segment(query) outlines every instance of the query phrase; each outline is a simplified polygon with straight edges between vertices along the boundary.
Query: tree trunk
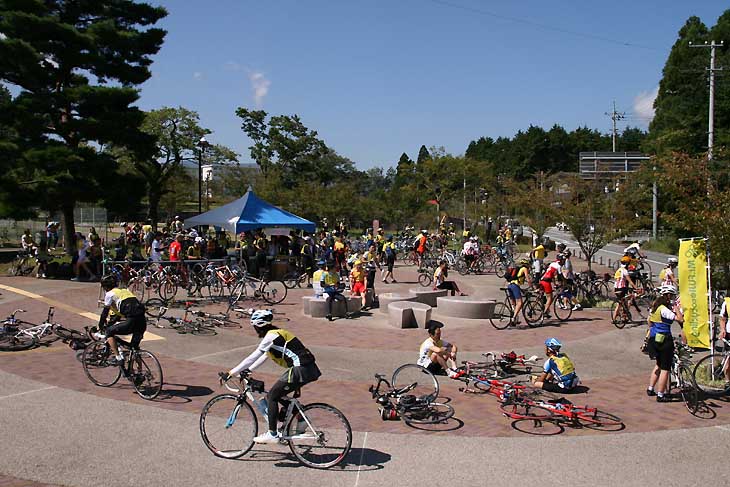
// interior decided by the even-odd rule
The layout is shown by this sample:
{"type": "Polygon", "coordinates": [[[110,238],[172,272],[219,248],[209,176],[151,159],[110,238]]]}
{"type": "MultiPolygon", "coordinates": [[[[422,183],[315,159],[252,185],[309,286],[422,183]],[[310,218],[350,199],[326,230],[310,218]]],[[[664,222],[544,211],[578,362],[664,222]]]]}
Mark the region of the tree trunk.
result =
{"type": "Polygon", "coordinates": [[[156,231],[158,222],[159,214],[159,204],[162,196],[160,191],[156,189],[148,189],[148,198],[149,204],[147,216],[151,221],[152,226],[154,231],[156,231]]]}
{"type": "Polygon", "coordinates": [[[76,251],[75,240],[74,236],[75,232],[74,215],[74,206],[72,205],[64,204],[61,209],[62,213],[62,220],[64,239],[64,247],[67,254],[73,256],[76,251]]]}

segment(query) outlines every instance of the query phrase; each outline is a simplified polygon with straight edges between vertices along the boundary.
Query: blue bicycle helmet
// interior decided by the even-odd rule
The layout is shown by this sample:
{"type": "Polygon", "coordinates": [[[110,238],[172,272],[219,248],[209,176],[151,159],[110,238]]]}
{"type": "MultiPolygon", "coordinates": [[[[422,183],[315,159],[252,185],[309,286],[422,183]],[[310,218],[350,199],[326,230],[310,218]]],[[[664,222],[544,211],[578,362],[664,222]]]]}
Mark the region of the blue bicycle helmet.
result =
{"type": "Polygon", "coordinates": [[[545,346],[550,349],[556,351],[561,350],[559,349],[563,346],[562,345],[556,338],[548,338],[545,342],[545,346]]]}

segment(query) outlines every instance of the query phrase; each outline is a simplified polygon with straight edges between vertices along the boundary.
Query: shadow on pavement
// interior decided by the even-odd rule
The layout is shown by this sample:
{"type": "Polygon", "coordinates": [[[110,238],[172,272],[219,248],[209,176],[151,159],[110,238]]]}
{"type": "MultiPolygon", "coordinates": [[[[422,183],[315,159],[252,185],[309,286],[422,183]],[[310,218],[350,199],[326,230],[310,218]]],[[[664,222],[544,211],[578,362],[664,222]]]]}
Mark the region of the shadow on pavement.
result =
{"type": "Polygon", "coordinates": [[[445,421],[439,423],[431,424],[421,424],[413,423],[407,424],[412,428],[418,430],[435,432],[454,431],[460,429],[464,426],[464,422],[456,417],[452,417],[445,421]]]}
{"type": "Polygon", "coordinates": [[[165,383],[164,388],[156,399],[157,401],[161,401],[179,403],[186,403],[191,402],[193,396],[194,397],[206,396],[215,392],[212,389],[206,386],[198,386],[179,384],[165,383]],[[170,389],[171,386],[175,388],[170,389]]]}
{"type": "MultiPolygon", "coordinates": [[[[327,470],[330,471],[372,471],[384,469],[384,464],[391,460],[391,455],[381,451],[369,448],[351,448],[350,452],[344,460],[338,465],[327,470]]],[[[251,454],[237,460],[242,462],[251,461],[273,461],[275,466],[286,468],[308,468],[303,465],[289,452],[278,452],[259,450],[253,450],[251,454]]]]}

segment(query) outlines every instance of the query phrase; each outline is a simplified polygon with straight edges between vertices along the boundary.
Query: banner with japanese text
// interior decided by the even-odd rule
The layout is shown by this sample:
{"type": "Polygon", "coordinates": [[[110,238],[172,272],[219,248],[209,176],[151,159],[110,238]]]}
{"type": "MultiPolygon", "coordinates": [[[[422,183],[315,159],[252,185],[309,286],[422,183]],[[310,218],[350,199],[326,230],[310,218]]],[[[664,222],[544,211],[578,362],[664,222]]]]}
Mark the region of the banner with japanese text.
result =
{"type": "Polygon", "coordinates": [[[690,347],[705,348],[710,348],[710,330],[708,300],[707,254],[705,239],[698,238],[690,240],[680,240],[678,265],[679,295],[684,314],[684,324],[683,328],[687,343],[690,347]]]}

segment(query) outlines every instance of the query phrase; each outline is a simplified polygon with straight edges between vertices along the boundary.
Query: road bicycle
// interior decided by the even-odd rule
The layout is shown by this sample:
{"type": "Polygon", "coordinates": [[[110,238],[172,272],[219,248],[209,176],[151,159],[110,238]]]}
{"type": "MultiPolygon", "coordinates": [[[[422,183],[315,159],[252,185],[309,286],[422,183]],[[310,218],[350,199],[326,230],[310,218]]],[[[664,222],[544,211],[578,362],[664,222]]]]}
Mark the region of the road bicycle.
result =
{"type": "Polygon", "coordinates": [[[693,364],[691,360],[693,349],[688,346],[678,341],[675,344],[671,372],[670,370],[669,394],[679,394],[686,407],[691,414],[696,414],[700,408],[701,404],[700,391],[693,380],[693,364]]]}
{"type": "MultiPolygon", "coordinates": [[[[155,399],[162,390],[163,382],[163,372],[158,359],[151,352],[133,346],[128,342],[118,337],[115,337],[119,351],[125,356],[119,364],[113,364],[109,362],[113,355],[109,345],[104,341],[94,341],[84,349],[82,356],[83,371],[91,382],[98,386],[107,387],[115,385],[123,375],[132,384],[136,392],[140,397],[150,400],[155,399]]],[[[93,336],[93,329],[86,328],[88,335],[93,336]]]]}
{"type": "Polygon", "coordinates": [[[449,404],[436,402],[431,394],[421,395],[412,393],[420,387],[418,381],[395,388],[382,374],[375,374],[376,384],[369,387],[369,391],[379,406],[380,415],[383,420],[389,420],[402,419],[407,425],[433,424],[444,423],[454,415],[454,408],[449,404]],[[380,390],[384,385],[385,391],[380,390]]]}
{"type": "Polygon", "coordinates": [[[619,431],[625,428],[623,421],[619,417],[594,407],[575,405],[565,398],[541,400],[542,391],[536,390],[527,393],[514,389],[508,393],[498,407],[504,416],[518,421],[512,425],[519,431],[532,434],[541,434],[537,432],[544,427],[546,422],[563,424],[573,427],[609,431],[619,431]]]}
{"type": "Polygon", "coordinates": [[[47,345],[61,338],[65,341],[76,339],[82,339],[86,336],[81,332],[66,328],[59,324],[53,322],[55,307],[49,307],[48,313],[44,322],[38,325],[17,319],[14,315],[27,311],[22,309],[17,309],[7,318],[0,323],[0,351],[17,351],[30,349],[42,345],[47,345]]]}
{"type": "MultiPolygon", "coordinates": [[[[522,316],[529,327],[535,327],[539,326],[543,323],[544,305],[539,299],[536,299],[535,293],[528,290],[522,290],[523,307],[521,311],[522,316]]],[[[491,318],[490,323],[497,329],[501,330],[515,324],[513,317],[515,308],[508,292],[508,288],[499,288],[505,293],[505,297],[504,301],[496,304],[491,318]]]]}
{"type": "MultiPolygon", "coordinates": [[[[225,372],[219,373],[220,381],[230,392],[215,396],[206,403],[201,412],[199,423],[201,437],[207,448],[215,455],[222,458],[231,459],[239,458],[247,453],[253,446],[253,440],[258,434],[257,410],[266,424],[267,419],[266,410],[261,400],[256,400],[254,393],[265,394],[264,382],[251,378],[248,372],[244,371],[236,377],[238,384],[231,384],[235,380],[225,372]]],[[[343,413],[333,406],[323,403],[314,403],[303,405],[299,400],[301,390],[297,389],[291,398],[285,398],[280,402],[286,406],[280,413],[282,427],[279,431],[279,440],[281,444],[288,444],[291,451],[300,463],[311,468],[324,469],[334,467],[343,461],[351,449],[352,431],[349,422],[343,413]]]]}
{"type": "Polygon", "coordinates": [[[512,351],[505,353],[488,352],[481,355],[486,359],[480,362],[470,361],[462,361],[462,366],[457,369],[457,377],[463,370],[463,376],[469,376],[474,375],[498,379],[513,376],[531,373],[533,368],[539,366],[538,361],[538,355],[533,355],[528,357],[523,354],[519,355],[512,351]]]}
{"type": "Polygon", "coordinates": [[[268,280],[264,278],[259,279],[251,275],[244,271],[241,278],[231,290],[231,299],[237,302],[243,299],[262,299],[269,304],[273,305],[281,303],[287,296],[288,289],[284,282],[279,280],[268,280]]]}
{"type": "MultiPolygon", "coordinates": [[[[214,328],[215,324],[210,320],[205,319],[205,313],[201,312],[202,316],[196,311],[191,308],[195,303],[185,302],[184,316],[180,318],[165,315],[169,309],[165,301],[158,301],[151,299],[145,303],[145,313],[154,320],[152,324],[158,328],[164,328],[160,321],[168,321],[170,328],[174,329],[181,334],[187,334],[209,336],[217,335],[217,331],[214,328]],[[191,314],[195,318],[190,318],[191,314]]],[[[230,322],[237,326],[239,324],[230,322]]],[[[220,320],[221,324],[224,321],[220,320]]]]}
{"type": "Polygon", "coordinates": [[[636,311],[641,321],[648,316],[648,304],[642,297],[641,291],[629,291],[623,298],[614,300],[611,309],[611,316],[612,322],[617,328],[622,329],[629,323],[633,323],[632,313],[630,307],[631,305],[636,311]]]}
{"type": "Polygon", "coordinates": [[[289,272],[283,276],[282,280],[287,288],[292,289],[296,287],[302,288],[303,287],[312,287],[311,278],[309,271],[311,269],[305,269],[300,267],[293,271],[289,272]]]}
{"type": "Polygon", "coordinates": [[[716,351],[700,359],[695,366],[692,372],[692,379],[695,385],[704,393],[711,396],[730,394],[730,341],[723,339],[723,346],[722,351],[716,351]]]}
{"type": "Polygon", "coordinates": [[[28,276],[35,269],[37,262],[33,256],[31,251],[19,251],[14,261],[10,265],[8,273],[11,276],[28,276]]]}

